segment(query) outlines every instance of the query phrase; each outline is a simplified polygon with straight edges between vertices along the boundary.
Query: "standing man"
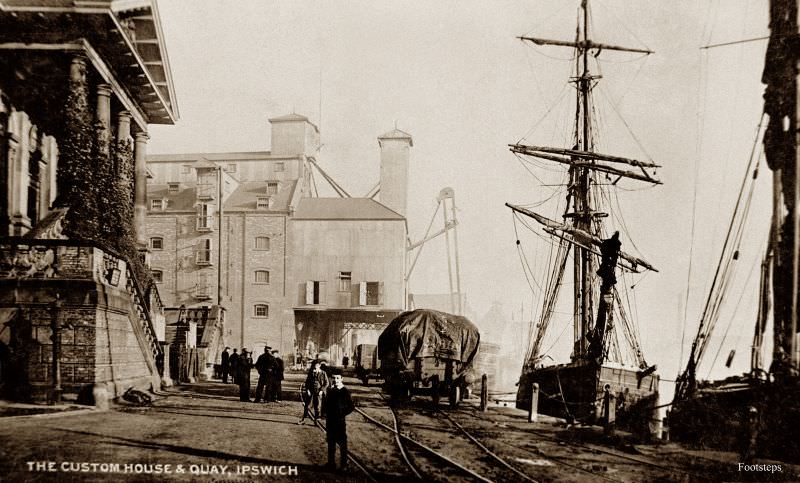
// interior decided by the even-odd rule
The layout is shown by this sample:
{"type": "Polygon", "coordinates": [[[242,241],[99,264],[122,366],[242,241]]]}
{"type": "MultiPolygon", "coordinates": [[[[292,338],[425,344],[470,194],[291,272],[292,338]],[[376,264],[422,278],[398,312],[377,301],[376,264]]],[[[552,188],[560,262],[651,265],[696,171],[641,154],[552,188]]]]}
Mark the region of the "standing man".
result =
{"type": "Polygon", "coordinates": [[[249,394],[250,388],[250,372],[253,365],[252,358],[250,358],[246,348],[242,348],[242,353],[238,360],[237,371],[237,378],[240,390],[240,401],[245,402],[250,402],[249,394]]]}
{"type": "Polygon", "coordinates": [[[271,346],[265,346],[264,351],[258,358],[255,364],[259,377],[256,390],[255,402],[260,402],[262,399],[262,392],[265,392],[264,397],[264,402],[269,402],[270,398],[271,370],[274,364],[271,353],[271,346]]]}
{"type": "Polygon", "coordinates": [[[304,410],[302,418],[296,424],[302,424],[306,417],[309,416],[309,406],[313,405],[313,418],[315,425],[319,415],[319,406],[321,398],[328,385],[328,381],[325,372],[320,369],[318,360],[311,361],[311,367],[308,372],[304,386],[303,403],[304,401],[304,410]]]}
{"type": "Polygon", "coordinates": [[[229,348],[226,346],[223,351],[221,355],[221,362],[222,380],[223,384],[228,382],[228,376],[230,368],[230,356],[228,352],[229,348]]]}
{"type": "Polygon", "coordinates": [[[337,368],[332,368],[333,385],[327,389],[326,396],[327,411],[326,422],[326,430],[328,449],[328,468],[335,468],[335,448],[337,443],[340,448],[340,469],[344,470],[347,466],[347,449],[346,416],[354,410],[354,406],[352,400],[349,390],[343,385],[342,371],[337,368]]]}
{"type": "Polygon", "coordinates": [[[284,379],[284,362],[279,356],[279,350],[273,350],[272,355],[274,363],[271,380],[273,385],[271,393],[272,399],[274,401],[281,401],[282,380],[284,379]]]}
{"type": "Polygon", "coordinates": [[[237,349],[234,348],[232,353],[229,358],[229,366],[232,377],[233,383],[236,384],[238,383],[238,365],[240,356],[237,353],[237,349]]]}

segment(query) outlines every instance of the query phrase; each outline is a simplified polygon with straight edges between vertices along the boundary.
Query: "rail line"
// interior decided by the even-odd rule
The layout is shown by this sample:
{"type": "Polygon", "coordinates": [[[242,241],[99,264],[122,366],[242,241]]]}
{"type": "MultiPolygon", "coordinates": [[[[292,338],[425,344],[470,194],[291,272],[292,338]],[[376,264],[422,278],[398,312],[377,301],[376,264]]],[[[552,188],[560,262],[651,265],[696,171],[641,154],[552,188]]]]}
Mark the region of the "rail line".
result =
{"type": "MultiPolygon", "coordinates": [[[[536,435],[543,439],[560,444],[566,444],[570,446],[581,448],[589,451],[601,453],[624,460],[656,468],[672,473],[679,473],[697,478],[701,478],[701,476],[677,467],[671,467],[662,465],[649,460],[623,454],[595,445],[589,445],[561,439],[533,429],[525,429],[526,432],[536,435]]],[[[549,456],[538,450],[535,451],[528,448],[518,446],[505,441],[500,441],[504,444],[532,454],[537,454],[561,463],[562,464],[587,472],[595,476],[607,479],[608,478],[575,465],[560,461],[560,457],[549,456]]],[[[473,413],[460,408],[459,412],[474,417],[473,413]]],[[[618,481],[612,479],[610,481],[618,481]]]]}
{"type": "MultiPolygon", "coordinates": [[[[356,408],[356,411],[369,421],[395,434],[400,440],[404,440],[413,444],[426,452],[447,463],[451,466],[485,483],[493,483],[492,481],[479,474],[431,448],[423,443],[417,441],[401,433],[396,429],[389,426],[377,420],[359,408],[356,408]]],[[[394,410],[390,406],[389,410],[393,413],[396,423],[397,419],[394,410]]],[[[426,479],[415,470],[415,474],[421,479],[426,479]]],[[[415,466],[406,458],[407,464],[412,468],[415,466]]],[[[405,454],[405,449],[400,450],[405,454]]],[[[399,445],[402,449],[402,444],[399,445]]]]}

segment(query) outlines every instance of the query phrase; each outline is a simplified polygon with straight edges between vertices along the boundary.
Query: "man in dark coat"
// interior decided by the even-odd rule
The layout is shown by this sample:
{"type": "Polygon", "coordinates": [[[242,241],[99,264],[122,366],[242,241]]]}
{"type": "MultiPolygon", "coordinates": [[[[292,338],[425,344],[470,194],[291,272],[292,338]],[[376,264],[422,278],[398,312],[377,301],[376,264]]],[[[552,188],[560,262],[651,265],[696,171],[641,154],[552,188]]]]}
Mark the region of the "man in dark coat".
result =
{"type": "Polygon", "coordinates": [[[328,467],[335,468],[335,449],[337,443],[340,448],[340,468],[344,470],[347,466],[347,449],[346,416],[354,410],[354,405],[349,391],[343,384],[342,374],[341,370],[335,368],[331,370],[333,377],[333,385],[327,389],[326,396],[327,413],[326,414],[326,432],[328,448],[328,467]]]}
{"type": "Polygon", "coordinates": [[[248,353],[246,348],[242,348],[242,353],[238,360],[237,371],[237,378],[240,389],[240,401],[245,402],[250,402],[249,394],[250,388],[250,371],[253,366],[253,362],[248,353]]]}
{"type": "Polygon", "coordinates": [[[221,362],[222,382],[227,384],[228,380],[228,376],[230,368],[230,356],[228,352],[229,347],[225,347],[221,355],[221,362]]]}
{"type": "Polygon", "coordinates": [[[313,360],[307,375],[302,396],[304,404],[304,410],[302,418],[296,423],[302,425],[307,416],[313,416],[315,424],[319,416],[319,404],[323,394],[328,386],[328,381],[326,373],[320,369],[319,361],[313,360]],[[309,406],[313,406],[313,414],[310,415],[309,406]]]}
{"type": "Polygon", "coordinates": [[[262,392],[264,392],[264,401],[268,403],[271,399],[270,389],[271,381],[271,374],[274,363],[271,353],[271,346],[265,346],[264,351],[258,358],[255,364],[259,377],[256,390],[255,402],[260,402],[262,399],[262,392]]]}
{"type": "Polygon", "coordinates": [[[237,352],[237,349],[234,348],[232,353],[229,358],[229,362],[230,370],[234,384],[238,384],[238,364],[240,356],[237,352]]]}
{"type": "Polygon", "coordinates": [[[271,391],[272,401],[281,401],[282,380],[284,379],[284,362],[279,356],[279,350],[273,350],[272,355],[274,363],[271,378],[272,387],[271,391]]]}

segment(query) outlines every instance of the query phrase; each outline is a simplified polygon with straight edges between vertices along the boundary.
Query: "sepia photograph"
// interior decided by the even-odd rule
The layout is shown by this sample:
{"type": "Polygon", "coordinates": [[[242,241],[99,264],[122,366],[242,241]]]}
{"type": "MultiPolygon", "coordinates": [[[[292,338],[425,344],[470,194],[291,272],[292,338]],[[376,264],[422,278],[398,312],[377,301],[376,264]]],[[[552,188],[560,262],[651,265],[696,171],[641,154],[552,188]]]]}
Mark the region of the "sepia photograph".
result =
{"type": "Polygon", "coordinates": [[[377,0],[0,0],[0,482],[126,481],[497,482],[800,481],[800,126],[800,1],[796,0],[377,0]]]}

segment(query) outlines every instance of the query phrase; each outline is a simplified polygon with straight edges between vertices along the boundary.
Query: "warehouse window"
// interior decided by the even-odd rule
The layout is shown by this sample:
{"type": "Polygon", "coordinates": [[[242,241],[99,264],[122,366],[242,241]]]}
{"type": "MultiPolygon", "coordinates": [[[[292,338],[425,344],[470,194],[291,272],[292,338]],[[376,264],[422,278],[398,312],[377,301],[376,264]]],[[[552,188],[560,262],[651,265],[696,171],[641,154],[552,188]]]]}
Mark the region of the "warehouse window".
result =
{"type": "Polygon", "coordinates": [[[359,287],[359,305],[381,305],[383,296],[383,282],[360,282],[359,287]]]}
{"type": "Polygon", "coordinates": [[[161,270],[153,270],[151,271],[154,282],[158,283],[162,283],[163,281],[163,271],[161,270]]]}
{"type": "Polygon", "coordinates": [[[256,270],[255,273],[255,283],[264,284],[269,284],[270,282],[270,272],[267,270],[256,270]]]}
{"type": "Polygon", "coordinates": [[[270,248],[270,238],[265,236],[259,236],[255,237],[255,249],[258,250],[269,250],[270,248]]]}
{"type": "Polygon", "coordinates": [[[323,281],[306,281],[305,300],[306,305],[316,305],[325,304],[326,296],[326,283],[323,281]]]}
{"type": "Polygon", "coordinates": [[[154,250],[163,250],[163,238],[161,237],[153,237],[151,238],[150,239],[150,248],[154,250]]]}
{"type": "Polygon", "coordinates": [[[254,317],[265,318],[269,317],[269,306],[266,304],[255,304],[254,307],[254,317]]]}
{"type": "Polygon", "coordinates": [[[351,272],[339,272],[339,292],[349,292],[351,289],[351,278],[352,280],[351,272]]]}
{"type": "Polygon", "coordinates": [[[274,171],[277,172],[283,172],[285,169],[285,163],[281,162],[276,162],[274,167],[274,171]]]}
{"type": "Polygon", "coordinates": [[[168,192],[171,193],[178,193],[180,188],[179,183],[171,182],[173,183],[168,183],[168,192]]]}
{"type": "Polygon", "coordinates": [[[157,199],[152,199],[151,202],[151,210],[163,210],[165,205],[163,201],[164,200],[159,198],[157,199]]]}

